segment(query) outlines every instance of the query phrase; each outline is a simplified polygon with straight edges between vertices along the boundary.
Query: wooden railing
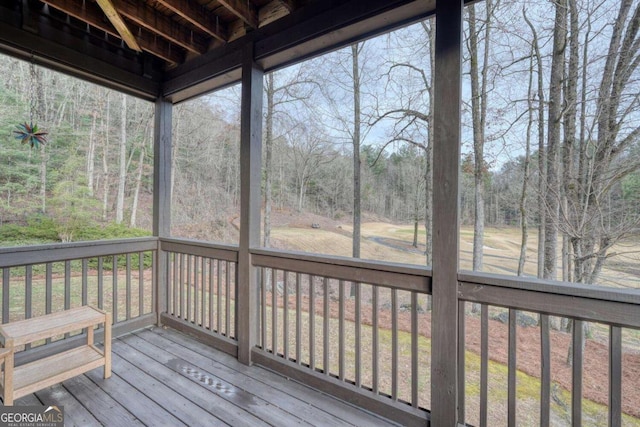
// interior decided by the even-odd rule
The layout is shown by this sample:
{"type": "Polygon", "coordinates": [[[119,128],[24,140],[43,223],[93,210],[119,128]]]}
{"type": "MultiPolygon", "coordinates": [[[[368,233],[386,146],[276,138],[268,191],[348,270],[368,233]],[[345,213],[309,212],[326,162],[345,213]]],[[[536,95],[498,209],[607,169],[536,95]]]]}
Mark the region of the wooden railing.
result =
{"type": "MultiPolygon", "coordinates": [[[[122,333],[156,323],[155,302],[154,269],[157,250],[157,238],[139,238],[133,239],[4,248],[0,249],[0,269],[2,273],[1,312],[2,323],[38,316],[82,305],[91,304],[112,313],[114,333],[122,333]]],[[[56,341],[57,345],[72,345],[74,339],[68,335],[56,341]]],[[[33,346],[45,348],[44,344],[51,344],[51,339],[33,346]]]]}
{"type": "Polygon", "coordinates": [[[166,313],[163,313],[163,322],[178,329],[197,332],[202,339],[231,354],[237,354],[237,321],[236,310],[238,249],[233,247],[218,245],[183,239],[161,239],[161,249],[167,258],[166,313]]]}
{"type": "MultiPolygon", "coordinates": [[[[634,291],[468,272],[458,275],[459,312],[457,369],[458,373],[458,419],[472,425],[541,425],[594,423],[620,426],[627,416],[639,418],[631,390],[636,379],[625,379],[640,363],[637,344],[633,352],[625,351],[625,336],[640,343],[640,292],[634,291]],[[606,344],[605,379],[594,387],[590,364],[594,340],[583,346],[587,332],[606,344]],[[570,370],[570,380],[557,380],[559,342],[571,342],[573,351],[561,369],[570,370]],[[523,339],[532,340],[526,343],[526,351],[535,351],[535,368],[521,365],[523,339]],[[570,335],[549,326],[560,318],[573,327],[570,335]],[[606,399],[594,396],[594,388],[606,388],[606,399]],[[494,348],[500,334],[506,338],[503,350],[494,348]],[[605,415],[593,416],[594,401],[605,415]],[[532,323],[525,327],[518,322],[523,315],[532,323]],[[531,384],[535,383],[537,397],[531,398],[531,384]],[[592,327],[585,333],[585,323],[592,327]]],[[[430,269],[420,267],[255,248],[251,252],[252,266],[258,270],[257,345],[252,352],[252,361],[406,425],[426,424],[431,404],[431,327],[451,327],[431,324],[432,286],[430,269]]],[[[235,299],[238,294],[238,248],[181,239],[146,238],[0,249],[1,290],[0,317],[4,323],[90,303],[111,312],[116,335],[160,322],[196,335],[220,349],[237,356],[239,334],[235,299]],[[167,282],[157,283],[158,276],[167,282]]],[[[81,337],[67,336],[53,342],[43,342],[25,352],[24,360],[41,352],[71,344],[81,337]]]]}
{"type": "Polygon", "coordinates": [[[430,271],[425,268],[280,251],[253,250],[253,265],[260,268],[260,342],[254,353],[253,360],[285,375],[405,424],[425,423],[429,404],[429,384],[422,380],[428,377],[429,344],[426,338],[430,301],[430,271]]]}
{"type": "MultiPolygon", "coordinates": [[[[584,425],[584,399],[593,400],[586,392],[583,382],[587,375],[594,376],[585,370],[584,325],[589,321],[591,328],[605,331],[604,341],[608,341],[608,360],[602,361],[608,371],[606,382],[594,384],[592,380],[589,387],[608,389],[608,399],[600,403],[605,413],[598,419],[591,413],[588,424],[618,426],[622,425],[622,413],[637,410],[633,392],[623,397],[623,347],[622,334],[623,328],[640,329],[640,293],[634,290],[613,289],[600,287],[476,273],[460,273],[459,278],[460,319],[458,336],[460,348],[458,365],[459,379],[459,419],[481,426],[504,424],[511,426],[527,424],[545,426],[557,424],[561,419],[568,425],[584,425]],[[499,307],[507,310],[503,312],[508,324],[507,373],[506,384],[497,385],[507,390],[506,416],[499,420],[488,409],[491,403],[489,387],[489,348],[491,341],[490,329],[499,328],[500,323],[490,319],[499,307]],[[532,323],[528,325],[538,336],[535,343],[525,343],[530,351],[540,351],[539,372],[530,372],[530,377],[539,382],[538,410],[529,411],[527,421],[520,417],[517,406],[525,404],[518,391],[516,372],[532,368],[517,364],[518,334],[531,331],[524,326],[518,326],[518,317],[524,312],[532,323]],[[479,414],[465,415],[465,409],[469,404],[469,396],[465,396],[465,387],[471,380],[465,373],[465,337],[465,325],[470,319],[463,314],[469,311],[468,303],[480,304],[480,351],[479,414]],[[553,336],[562,334],[550,328],[550,316],[558,316],[571,324],[571,339],[564,340],[566,345],[553,348],[553,336]],[[571,370],[570,387],[556,382],[552,375],[557,366],[571,370]],[[573,348],[567,364],[568,346],[573,348]]],[[[636,386],[637,378],[628,379],[629,392],[636,386]]],[[[626,366],[630,371],[637,368],[626,366]]],[[[635,365],[640,361],[635,357],[635,365]]]]}

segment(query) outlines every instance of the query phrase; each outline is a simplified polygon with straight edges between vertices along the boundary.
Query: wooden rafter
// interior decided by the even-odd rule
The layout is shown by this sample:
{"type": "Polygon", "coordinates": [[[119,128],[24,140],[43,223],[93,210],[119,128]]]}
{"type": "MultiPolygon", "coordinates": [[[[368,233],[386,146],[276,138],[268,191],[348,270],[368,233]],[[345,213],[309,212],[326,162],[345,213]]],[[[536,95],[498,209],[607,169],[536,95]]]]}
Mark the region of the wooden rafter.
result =
{"type": "Polygon", "coordinates": [[[110,0],[97,0],[97,3],[104,12],[106,16],[118,32],[121,37],[130,49],[140,52],[141,50],[140,46],[122,18],[110,0]]]}
{"type": "Polygon", "coordinates": [[[228,41],[227,28],[226,24],[212,17],[210,13],[204,12],[202,8],[196,6],[194,2],[187,0],[157,0],[157,2],[189,22],[200,30],[213,37],[223,42],[228,41]]]}
{"type": "Polygon", "coordinates": [[[248,2],[245,0],[219,0],[220,4],[230,11],[248,25],[253,28],[258,28],[259,23],[258,18],[258,12],[252,3],[248,2]]]}
{"type": "Polygon", "coordinates": [[[287,8],[289,12],[290,12],[294,11],[297,7],[297,1],[295,0],[277,0],[281,2],[283,5],[283,6],[287,8]]]}
{"type": "MultiPolygon", "coordinates": [[[[113,36],[120,37],[120,35],[114,27],[109,22],[104,20],[104,15],[101,9],[92,3],[81,0],[41,0],[45,3],[69,15],[113,36]]],[[[184,62],[184,56],[180,49],[172,46],[169,42],[150,33],[146,30],[138,31],[137,38],[138,44],[143,50],[152,54],[172,64],[178,64],[184,62]]]]}
{"type": "Polygon", "coordinates": [[[157,11],[153,8],[141,2],[130,3],[123,0],[111,0],[119,13],[138,25],[165,38],[174,43],[192,52],[199,54],[205,53],[208,47],[201,36],[197,33],[179,25],[170,18],[157,11]]]}

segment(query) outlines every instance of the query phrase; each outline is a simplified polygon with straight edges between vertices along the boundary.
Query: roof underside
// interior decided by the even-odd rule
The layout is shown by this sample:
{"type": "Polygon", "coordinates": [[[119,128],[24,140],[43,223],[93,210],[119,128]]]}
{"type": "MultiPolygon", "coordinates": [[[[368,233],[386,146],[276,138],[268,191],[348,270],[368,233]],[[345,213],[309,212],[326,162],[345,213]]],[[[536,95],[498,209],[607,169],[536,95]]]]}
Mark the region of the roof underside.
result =
{"type": "Polygon", "coordinates": [[[235,82],[239,77],[239,67],[247,49],[252,49],[252,55],[267,71],[427,16],[435,10],[435,0],[141,0],[0,0],[0,52],[4,52],[149,99],[165,95],[175,102],[235,82]]]}

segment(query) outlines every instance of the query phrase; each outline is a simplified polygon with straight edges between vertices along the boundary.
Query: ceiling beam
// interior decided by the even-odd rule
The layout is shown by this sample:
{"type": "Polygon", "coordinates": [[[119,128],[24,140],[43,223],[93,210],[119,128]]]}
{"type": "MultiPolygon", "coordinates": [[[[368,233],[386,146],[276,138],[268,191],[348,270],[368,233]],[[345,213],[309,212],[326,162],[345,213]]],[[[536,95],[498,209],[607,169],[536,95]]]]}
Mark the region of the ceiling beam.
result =
{"type": "MultiPolygon", "coordinates": [[[[46,4],[90,25],[113,36],[120,37],[119,33],[116,30],[109,22],[105,20],[101,9],[100,9],[92,3],[81,0],[41,0],[46,4]]],[[[178,64],[184,62],[184,54],[176,47],[172,47],[170,43],[162,38],[159,38],[144,29],[138,32],[137,37],[138,44],[143,50],[152,54],[172,64],[178,64]]]]}
{"type": "Polygon", "coordinates": [[[163,14],[158,12],[153,8],[141,2],[130,3],[123,0],[111,0],[119,13],[136,24],[167,39],[172,42],[194,53],[199,54],[206,53],[208,46],[202,36],[181,26],[170,18],[163,14]]]}
{"type": "Polygon", "coordinates": [[[294,11],[298,6],[298,1],[296,0],[276,0],[278,1],[284,5],[289,11],[290,12],[294,11]]]}
{"type": "Polygon", "coordinates": [[[149,100],[156,99],[160,90],[161,73],[152,70],[152,75],[145,76],[143,63],[139,55],[132,58],[119,52],[111,52],[89,42],[86,37],[76,37],[68,29],[50,25],[54,22],[39,15],[34,22],[38,29],[38,35],[21,28],[21,15],[14,9],[5,7],[0,1],[0,52],[30,62],[139,97],[149,100]]]}
{"type": "Polygon", "coordinates": [[[243,21],[252,28],[254,29],[258,28],[259,24],[258,17],[258,11],[250,2],[241,0],[218,0],[219,3],[243,21]]]}
{"type": "Polygon", "coordinates": [[[228,38],[226,25],[218,20],[213,18],[210,13],[205,12],[201,7],[199,7],[193,2],[189,0],[157,0],[157,2],[189,22],[200,30],[222,42],[227,42],[228,38]]]}
{"type": "Polygon", "coordinates": [[[129,48],[135,51],[141,52],[141,49],[133,35],[122,18],[119,14],[110,0],[96,0],[97,3],[104,12],[106,16],[116,29],[129,48]]]}

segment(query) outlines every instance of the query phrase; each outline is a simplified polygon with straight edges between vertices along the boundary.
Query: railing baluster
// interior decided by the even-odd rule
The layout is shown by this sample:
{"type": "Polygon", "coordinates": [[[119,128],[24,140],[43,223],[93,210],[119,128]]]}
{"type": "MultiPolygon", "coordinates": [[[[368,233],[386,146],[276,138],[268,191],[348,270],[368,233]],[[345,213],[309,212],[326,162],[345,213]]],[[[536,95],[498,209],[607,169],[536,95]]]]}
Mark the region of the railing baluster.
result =
{"type": "Polygon", "coordinates": [[[277,284],[276,282],[277,278],[277,270],[272,268],[271,273],[271,281],[272,303],[272,342],[273,354],[276,355],[278,354],[278,323],[277,284]]]}
{"type": "Polygon", "coordinates": [[[171,303],[169,306],[172,316],[177,317],[178,299],[178,286],[179,272],[178,268],[179,256],[177,253],[173,252],[169,254],[170,257],[169,262],[171,262],[171,271],[170,288],[168,291],[171,295],[171,303]]]}
{"type": "Polygon", "coordinates": [[[82,304],[83,306],[88,304],[88,259],[84,258],[86,259],[82,259],[82,292],[82,304]]]}
{"type": "Polygon", "coordinates": [[[184,272],[185,258],[186,255],[181,253],[180,255],[179,286],[179,317],[183,319],[185,318],[185,309],[184,300],[185,296],[184,283],[184,278],[185,270],[184,272]]]}
{"type": "Polygon", "coordinates": [[[398,397],[398,306],[397,289],[391,289],[391,298],[392,320],[392,375],[391,396],[394,401],[397,401],[398,397]]]}
{"type": "Polygon", "coordinates": [[[266,284],[267,269],[262,267],[261,271],[260,290],[261,288],[261,308],[262,306],[261,315],[261,326],[262,324],[261,333],[261,341],[262,347],[264,351],[268,351],[267,340],[267,307],[266,284]]]}
{"type": "Polygon", "coordinates": [[[3,270],[3,284],[2,293],[3,297],[2,306],[2,323],[5,324],[9,322],[10,298],[10,268],[6,266],[3,270]]]}
{"type": "Polygon", "coordinates": [[[314,276],[309,275],[309,318],[309,366],[311,370],[315,370],[315,291],[314,276]]]}
{"type": "Polygon", "coordinates": [[[138,315],[141,316],[144,314],[144,253],[139,251],[138,256],[139,260],[138,271],[139,278],[138,279],[138,297],[139,301],[138,308],[138,315]]]}
{"type": "MultiPolygon", "coordinates": [[[[31,318],[32,314],[32,282],[33,274],[32,265],[26,265],[25,268],[25,304],[24,311],[25,319],[31,318]]],[[[25,350],[31,349],[31,344],[25,345],[25,350]]]]}
{"type": "Polygon", "coordinates": [[[411,294],[411,403],[414,408],[418,407],[419,394],[418,385],[419,368],[418,361],[419,342],[418,327],[418,294],[414,290],[411,294]]]}
{"type": "Polygon", "coordinates": [[[622,401],[622,331],[620,327],[614,326],[610,326],[609,349],[609,413],[609,427],[620,427],[622,423],[622,413],[621,409],[622,401]]]}
{"type": "Polygon", "coordinates": [[[508,425],[511,427],[515,427],[516,423],[516,383],[517,361],[516,345],[517,323],[516,325],[517,313],[515,309],[509,309],[509,321],[508,344],[508,425]]]}
{"type": "Polygon", "coordinates": [[[481,362],[480,371],[480,427],[487,427],[488,409],[488,337],[489,333],[488,331],[489,327],[488,318],[488,305],[482,303],[481,308],[481,357],[480,364],[481,362]]]}
{"type": "Polygon", "coordinates": [[[191,315],[192,295],[192,255],[187,255],[187,263],[186,280],[187,278],[186,287],[186,316],[185,320],[190,323],[191,319],[191,315]]]}
{"type": "Polygon", "coordinates": [[[289,271],[283,271],[283,323],[284,327],[283,332],[283,351],[285,360],[289,360],[289,327],[288,306],[289,300],[288,281],[289,271]]]}
{"type": "Polygon", "coordinates": [[[379,326],[378,311],[379,287],[374,285],[372,288],[372,357],[372,390],[374,394],[379,394],[379,377],[378,379],[379,371],[379,326]]]}
{"type": "Polygon", "coordinates": [[[342,279],[339,282],[339,378],[341,381],[345,381],[345,283],[342,279]]]}
{"type": "Polygon", "coordinates": [[[113,254],[112,261],[112,300],[113,322],[114,324],[118,322],[118,256],[113,254]]]}
{"type": "Polygon", "coordinates": [[[205,257],[201,257],[201,300],[201,305],[200,310],[201,314],[200,319],[200,324],[203,328],[206,327],[206,319],[207,321],[206,312],[206,305],[207,299],[205,290],[207,282],[206,279],[207,275],[206,274],[207,260],[205,257]]]}
{"type": "MultiPolygon", "coordinates": [[[[64,310],[70,309],[71,305],[71,261],[67,260],[64,264],[64,310]]],[[[65,338],[68,338],[70,335],[70,333],[65,333],[65,338]]]]}
{"type": "Polygon", "coordinates": [[[70,309],[71,307],[71,261],[67,260],[64,264],[64,306],[65,310],[70,309]]]}
{"type": "Polygon", "coordinates": [[[463,424],[466,416],[465,409],[466,411],[465,402],[466,397],[465,382],[465,363],[466,355],[465,348],[466,338],[465,334],[466,322],[465,314],[466,303],[463,301],[458,301],[458,328],[457,332],[458,348],[457,361],[458,379],[458,420],[463,424]]]}
{"type": "MultiPolygon", "coordinates": [[[[47,263],[45,269],[45,314],[50,314],[52,311],[52,301],[53,297],[52,284],[52,263],[47,263]]],[[[47,344],[51,343],[51,338],[47,338],[46,341],[47,344]]]]}
{"type": "Polygon", "coordinates": [[[302,317],[302,306],[301,283],[301,274],[296,272],[296,341],[295,339],[296,347],[296,362],[299,366],[302,363],[301,358],[302,324],[301,315],[302,317]]]}
{"type": "Polygon", "coordinates": [[[194,255],[193,260],[193,267],[194,271],[193,278],[194,281],[193,296],[194,305],[193,310],[194,313],[192,322],[196,325],[198,325],[199,309],[199,294],[200,290],[199,285],[199,265],[200,257],[194,255]]]}
{"type": "MultiPolygon", "coordinates": [[[[97,288],[98,306],[99,309],[104,309],[104,261],[103,257],[98,257],[98,284],[97,288]]],[[[47,286],[48,292],[51,292],[51,266],[50,262],[47,266],[47,286]]],[[[50,296],[48,296],[47,300],[49,303],[49,309],[48,314],[50,312],[51,308],[50,296]]]]}
{"type": "Polygon", "coordinates": [[[352,284],[355,288],[355,359],[355,383],[358,388],[361,387],[361,300],[360,283],[353,282],[352,284]]]}
{"type": "Polygon", "coordinates": [[[582,426],[582,409],[583,381],[582,373],[583,367],[583,342],[584,338],[583,329],[583,321],[579,320],[573,320],[572,343],[572,419],[572,426],[582,426]]]}
{"type": "Polygon", "coordinates": [[[541,408],[540,423],[541,427],[549,427],[550,419],[550,396],[551,374],[551,368],[550,364],[551,360],[551,354],[549,326],[549,316],[545,314],[540,314],[540,321],[541,345],[541,408]]]}
{"type": "Polygon", "coordinates": [[[329,375],[330,371],[329,362],[329,321],[330,317],[329,306],[329,298],[328,279],[325,277],[323,281],[323,369],[325,375],[329,375]]]}
{"type": "MultiPolygon", "coordinates": [[[[222,269],[221,271],[222,265],[222,261],[218,260],[216,261],[217,267],[217,284],[216,288],[217,294],[217,308],[216,317],[217,315],[216,331],[218,334],[222,334],[222,269]]],[[[263,340],[262,345],[265,346],[265,342],[263,340]]],[[[263,327],[267,327],[264,324],[263,322],[263,327]]]]}
{"type": "Polygon", "coordinates": [[[131,254],[127,252],[126,257],[126,303],[125,310],[126,315],[125,317],[128,321],[131,317],[131,306],[132,302],[131,293],[131,254]]]}
{"type": "Polygon", "coordinates": [[[25,304],[24,311],[25,319],[28,319],[32,317],[32,298],[33,292],[32,294],[33,270],[32,265],[26,265],[25,268],[25,304]]]}
{"type": "MultiPolygon", "coordinates": [[[[153,312],[156,308],[158,303],[157,300],[158,286],[154,286],[155,283],[157,283],[156,276],[155,268],[157,264],[159,253],[158,251],[153,251],[151,254],[151,301],[150,308],[149,312],[153,312]]],[[[170,263],[166,262],[166,267],[167,271],[166,280],[169,280],[168,270],[169,268],[169,264],[170,263]]],[[[165,300],[165,307],[158,308],[160,310],[168,310],[168,306],[165,300]]],[[[167,254],[164,254],[165,260],[167,260],[167,254]]]]}
{"type": "Polygon", "coordinates": [[[209,259],[209,314],[208,312],[209,318],[209,330],[213,332],[214,330],[214,297],[215,293],[214,288],[214,278],[216,273],[215,268],[215,263],[218,262],[211,259],[209,259]]]}
{"type": "Polygon", "coordinates": [[[231,320],[231,290],[230,281],[231,273],[230,262],[226,260],[225,265],[225,319],[226,323],[225,330],[225,335],[231,339],[231,332],[230,328],[231,320]]]}

